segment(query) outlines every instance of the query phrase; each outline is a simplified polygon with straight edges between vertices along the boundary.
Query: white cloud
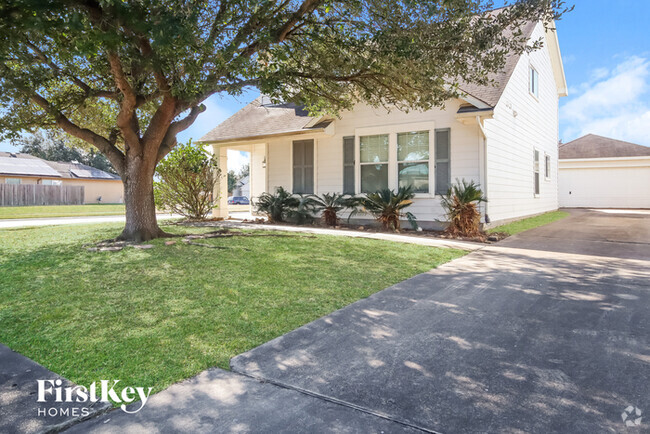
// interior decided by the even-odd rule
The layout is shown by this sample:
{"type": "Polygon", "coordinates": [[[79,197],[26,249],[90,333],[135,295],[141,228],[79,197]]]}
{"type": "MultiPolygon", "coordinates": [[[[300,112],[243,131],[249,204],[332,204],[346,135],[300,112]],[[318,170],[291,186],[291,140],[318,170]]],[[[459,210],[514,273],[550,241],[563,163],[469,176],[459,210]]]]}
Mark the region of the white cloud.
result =
{"type": "Polygon", "coordinates": [[[650,146],[650,103],[647,96],[650,89],[650,62],[644,57],[630,57],[611,70],[604,68],[598,68],[592,71],[590,78],[573,90],[575,95],[562,105],[560,111],[564,141],[572,140],[583,135],[591,133],[650,146]]]}
{"type": "Polygon", "coordinates": [[[228,171],[233,170],[238,173],[244,165],[249,164],[249,153],[247,152],[232,150],[227,150],[227,163],[228,171]]]}

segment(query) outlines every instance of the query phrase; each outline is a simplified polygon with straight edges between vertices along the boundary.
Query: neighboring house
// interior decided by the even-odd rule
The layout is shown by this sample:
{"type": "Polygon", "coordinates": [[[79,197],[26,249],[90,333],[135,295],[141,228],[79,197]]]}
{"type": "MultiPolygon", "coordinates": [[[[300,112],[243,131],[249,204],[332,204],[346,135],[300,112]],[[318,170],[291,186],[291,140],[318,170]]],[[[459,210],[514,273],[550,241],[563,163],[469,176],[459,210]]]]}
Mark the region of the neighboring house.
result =
{"type": "Polygon", "coordinates": [[[51,185],[84,186],[84,203],[98,203],[101,197],[101,203],[123,203],[123,184],[119,176],[79,163],[57,162],[47,161],[28,154],[18,153],[0,152],[0,183],[7,184],[36,184],[51,185]]]}
{"type": "MultiPolygon", "coordinates": [[[[407,113],[397,110],[392,111],[361,105],[337,118],[325,116],[310,117],[303,107],[292,104],[271,104],[266,97],[259,97],[201,138],[200,142],[212,146],[223,172],[227,172],[227,149],[250,152],[250,193],[253,200],[263,192],[273,192],[279,185],[295,193],[313,193],[342,192],[356,194],[371,192],[383,187],[397,189],[399,185],[413,184],[418,194],[410,209],[424,227],[439,227],[444,217],[439,198],[457,178],[479,182],[490,201],[480,207],[484,219],[493,223],[538,214],[558,208],[557,177],[558,101],[567,91],[557,36],[554,31],[546,31],[541,23],[530,23],[521,30],[532,40],[543,39],[544,48],[528,53],[509,56],[504,71],[493,77],[497,86],[463,86],[464,98],[449,100],[443,109],[407,113]]],[[[216,216],[227,217],[227,186],[223,182],[219,189],[221,204],[214,212],[216,216]]]]}
{"type": "Polygon", "coordinates": [[[591,134],[559,146],[559,194],[560,206],[565,207],[622,208],[650,208],[650,147],[644,146],[591,134]]]}
{"type": "Polygon", "coordinates": [[[245,176],[238,180],[235,188],[233,192],[233,196],[242,196],[250,199],[250,176],[245,176]]]}

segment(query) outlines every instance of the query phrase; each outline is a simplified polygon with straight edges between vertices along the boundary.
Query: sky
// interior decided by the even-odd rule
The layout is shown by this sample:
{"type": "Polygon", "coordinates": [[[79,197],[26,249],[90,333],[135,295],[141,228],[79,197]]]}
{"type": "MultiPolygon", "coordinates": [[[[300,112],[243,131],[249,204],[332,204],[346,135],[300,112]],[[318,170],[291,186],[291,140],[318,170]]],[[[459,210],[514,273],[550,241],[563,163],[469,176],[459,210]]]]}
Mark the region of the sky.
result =
{"type": "MultiPolygon", "coordinates": [[[[560,99],[560,139],[566,142],[590,133],[650,146],[650,31],[650,0],[576,0],[567,2],[575,5],[575,9],[557,22],[558,35],[570,96],[560,99]]],[[[259,95],[254,88],[237,97],[215,95],[205,102],[207,109],[189,129],[179,134],[179,141],[196,140],[251,101],[259,95]]],[[[229,151],[228,169],[237,170],[248,161],[247,153],[229,151]]],[[[18,150],[7,143],[0,143],[0,150],[18,150]]]]}

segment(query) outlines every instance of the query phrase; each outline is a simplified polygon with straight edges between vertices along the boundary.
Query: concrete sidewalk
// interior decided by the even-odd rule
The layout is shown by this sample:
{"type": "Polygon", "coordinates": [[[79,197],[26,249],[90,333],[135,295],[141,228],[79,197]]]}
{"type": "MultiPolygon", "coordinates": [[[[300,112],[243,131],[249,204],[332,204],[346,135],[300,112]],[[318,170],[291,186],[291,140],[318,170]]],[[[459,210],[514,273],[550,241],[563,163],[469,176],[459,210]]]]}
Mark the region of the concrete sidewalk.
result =
{"type": "MultiPolygon", "coordinates": [[[[42,404],[37,403],[38,380],[62,380],[62,387],[74,386],[74,384],[24,356],[13,351],[4,345],[0,344],[0,433],[39,433],[62,428],[73,424],[81,420],[81,417],[60,415],[80,405],[73,403],[67,403],[52,405],[46,403],[42,404]],[[42,415],[52,407],[56,409],[57,415],[42,415]]],[[[110,404],[99,402],[92,406],[87,406],[90,410],[88,417],[96,415],[111,408],[110,404]]]]}
{"type": "MultiPolygon", "coordinates": [[[[116,216],[96,216],[74,217],[33,218],[29,219],[6,219],[0,220],[0,229],[10,228],[29,227],[60,225],[81,224],[124,222],[126,217],[122,215],[116,216]]],[[[162,220],[178,218],[183,218],[179,215],[161,214],[157,214],[157,219],[162,220]]]]}
{"type": "Polygon", "coordinates": [[[369,432],[380,433],[419,433],[415,429],[350,408],[268,383],[263,383],[239,374],[215,368],[203,372],[193,378],[174,385],[150,398],[144,408],[136,414],[127,414],[119,409],[74,426],[65,433],[212,433],[320,433],[324,432],[351,433],[369,432]]]}

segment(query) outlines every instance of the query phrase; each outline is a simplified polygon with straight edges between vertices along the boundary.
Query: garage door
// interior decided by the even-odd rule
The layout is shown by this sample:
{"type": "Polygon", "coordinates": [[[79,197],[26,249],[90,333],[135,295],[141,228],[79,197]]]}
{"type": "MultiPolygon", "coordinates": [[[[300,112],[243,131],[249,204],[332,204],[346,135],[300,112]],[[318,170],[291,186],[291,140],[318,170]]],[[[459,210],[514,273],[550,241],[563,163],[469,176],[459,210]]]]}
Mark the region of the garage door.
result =
{"type": "Polygon", "coordinates": [[[608,167],[594,168],[583,167],[563,168],[561,161],[559,173],[559,201],[561,207],[616,208],[650,208],[650,164],[644,167],[608,167]]]}

